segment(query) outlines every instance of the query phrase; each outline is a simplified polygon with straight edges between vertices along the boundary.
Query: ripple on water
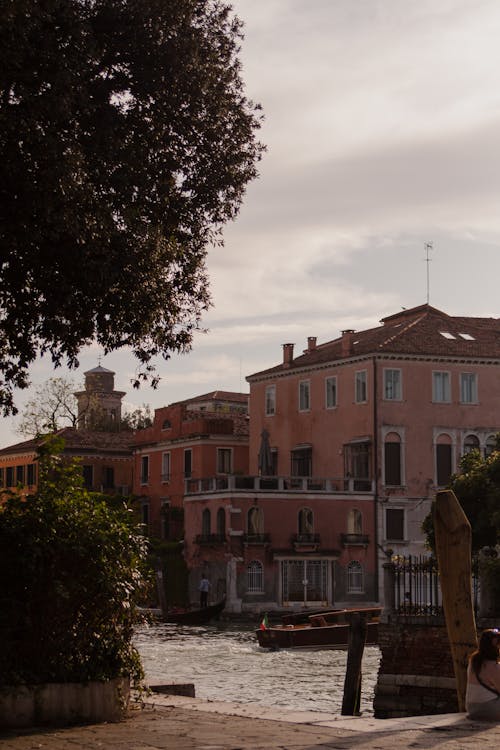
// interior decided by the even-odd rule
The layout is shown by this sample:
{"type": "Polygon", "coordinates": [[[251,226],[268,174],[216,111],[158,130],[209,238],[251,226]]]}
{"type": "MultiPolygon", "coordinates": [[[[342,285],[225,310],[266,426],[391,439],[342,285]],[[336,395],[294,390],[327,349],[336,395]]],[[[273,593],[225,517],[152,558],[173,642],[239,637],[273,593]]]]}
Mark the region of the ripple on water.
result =
{"type": "MultiPolygon", "coordinates": [[[[139,628],[134,638],[142,658],[147,677],[151,681],[194,682],[198,698],[284,707],[294,710],[308,710],[328,712],[340,712],[342,701],[347,652],[342,650],[297,651],[287,650],[268,652],[258,646],[253,625],[223,625],[200,627],[184,627],[167,624],[155,624],[139,628]]],[[[380,653],[377,647],[370,646],[365,648],[363,660],[362,701],[361,708],[364,715],[372,714],[373,694],[379,665],[380,653]]]]}

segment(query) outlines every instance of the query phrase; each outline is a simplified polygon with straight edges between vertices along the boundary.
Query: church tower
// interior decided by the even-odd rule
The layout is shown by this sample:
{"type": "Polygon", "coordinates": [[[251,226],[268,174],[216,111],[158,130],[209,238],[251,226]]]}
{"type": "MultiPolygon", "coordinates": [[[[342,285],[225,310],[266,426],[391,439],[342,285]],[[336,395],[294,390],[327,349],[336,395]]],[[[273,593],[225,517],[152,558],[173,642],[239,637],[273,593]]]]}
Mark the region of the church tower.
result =
{"type": "Polygon", "coordinates": [[[126,393],[114,390],[114,372],[100,365],[84,373],[85,379],[85,390],[74,393],[77,400],[78,408],[78,428],[91,430],[110,431],[119,431],[121,422],[121,402],[126,393]]]}

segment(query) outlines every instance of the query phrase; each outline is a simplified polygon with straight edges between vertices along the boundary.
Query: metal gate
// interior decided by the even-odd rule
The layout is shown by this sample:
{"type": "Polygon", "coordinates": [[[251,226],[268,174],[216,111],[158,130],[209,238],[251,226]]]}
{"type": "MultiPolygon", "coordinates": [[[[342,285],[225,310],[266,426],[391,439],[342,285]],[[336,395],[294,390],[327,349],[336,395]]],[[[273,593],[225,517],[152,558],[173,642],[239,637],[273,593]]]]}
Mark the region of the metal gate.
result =
{"type": "Polygon", "coordinates": [[[301,602],[306,606],[313,603],[323,602],[327,603],[329,599],[329,560],[300,560],[294,559],[292,560],[282,560],[281,565],[281,586],[283,603],[289,603],[301,602]]]}

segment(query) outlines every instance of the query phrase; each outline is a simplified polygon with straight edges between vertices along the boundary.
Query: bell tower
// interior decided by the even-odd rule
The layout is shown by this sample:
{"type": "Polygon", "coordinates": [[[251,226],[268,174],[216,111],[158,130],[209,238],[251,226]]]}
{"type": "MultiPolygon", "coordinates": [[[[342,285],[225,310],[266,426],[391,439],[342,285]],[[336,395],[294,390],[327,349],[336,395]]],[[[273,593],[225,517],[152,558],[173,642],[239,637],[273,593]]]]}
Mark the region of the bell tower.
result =
{"type": "Polygon", "coordinates": [[[85,379],[85,389],[74,394],[77,400],[78,408],[78,428],[82,429],[106,431],[119,431],[121,421],[121,402],[126,393],[114,390],[114,372],[99,365],[84,373],[85,379]]]}

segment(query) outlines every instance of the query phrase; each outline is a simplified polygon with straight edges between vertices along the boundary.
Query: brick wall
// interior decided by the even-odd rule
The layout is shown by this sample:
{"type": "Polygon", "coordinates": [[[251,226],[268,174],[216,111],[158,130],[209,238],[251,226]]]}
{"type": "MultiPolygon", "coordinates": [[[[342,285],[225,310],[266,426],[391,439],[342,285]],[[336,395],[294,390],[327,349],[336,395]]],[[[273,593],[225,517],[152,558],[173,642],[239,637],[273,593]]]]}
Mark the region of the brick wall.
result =
{"type": "Polygon", "coordinates": [[[379,624],[379,644],[381,652],[381,659],[374,701],[374,713],[377,718],[385,718],[457,712],[458,708],[452,659],[445,626],[430,625],[397,621],[379,624]]]}

